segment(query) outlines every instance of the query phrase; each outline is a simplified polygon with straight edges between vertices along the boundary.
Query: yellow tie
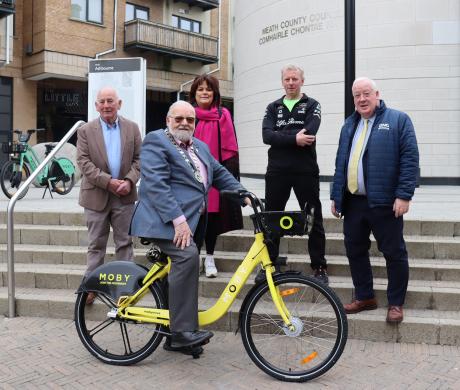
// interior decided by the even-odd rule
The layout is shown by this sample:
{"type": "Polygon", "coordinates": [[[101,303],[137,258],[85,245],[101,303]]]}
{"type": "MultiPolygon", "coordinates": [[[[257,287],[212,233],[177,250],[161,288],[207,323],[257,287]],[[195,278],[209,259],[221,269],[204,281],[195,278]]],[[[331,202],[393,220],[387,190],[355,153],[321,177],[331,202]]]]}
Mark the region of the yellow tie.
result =
{"type": "Polygon", "coordinates": [[[351,194],[355,194],[358,190],[358,167],[363,147],[367,132],[368,126],[368,120],[364,118],[364,128],[361,133],[357,141],[356,142],[352,157],[351,157],[348,168],[348,188],[351,194]]]}

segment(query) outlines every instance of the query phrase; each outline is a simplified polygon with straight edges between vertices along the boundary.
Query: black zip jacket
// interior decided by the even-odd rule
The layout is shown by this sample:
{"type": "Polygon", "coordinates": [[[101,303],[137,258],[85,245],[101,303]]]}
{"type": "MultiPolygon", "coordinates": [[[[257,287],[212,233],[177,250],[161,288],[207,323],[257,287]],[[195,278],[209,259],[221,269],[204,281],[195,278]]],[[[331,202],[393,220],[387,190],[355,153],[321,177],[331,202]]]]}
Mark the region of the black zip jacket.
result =
{"type": "Polygon", "coordinates": [[[296,134],[302,129],[307,129],[307,134],[316,135],[321,122],[321,105],[314,99],[303,94],[301,98],[295,105],[291,112],[283,103],[284,96],[268,105],[263,120],[263,142],[271,146],[268,151],[268,160],[267,173],[300,173],[319,174],[319,170],[317,160],[315,142],[310,146],[301,147],[296,144],[296,134]]]}

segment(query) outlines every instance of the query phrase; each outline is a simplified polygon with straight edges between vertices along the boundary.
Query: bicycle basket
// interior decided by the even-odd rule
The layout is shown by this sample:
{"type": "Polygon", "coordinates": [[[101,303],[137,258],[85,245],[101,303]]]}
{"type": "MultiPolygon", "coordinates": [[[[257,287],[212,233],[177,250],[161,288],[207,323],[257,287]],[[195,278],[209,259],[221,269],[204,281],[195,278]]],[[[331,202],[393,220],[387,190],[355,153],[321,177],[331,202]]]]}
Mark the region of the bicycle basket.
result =
{"type": "Polygon", "coordinates": [[[2,152],[6,154],[10,154],[13,153],[12,150],[12,144],[9,142],[2,142],[2,152]]]}
{"type": "Polygon", "coordinates": [[[18,143],[4,142],[2,142],[2,152],[6,154],[15,154],[25,152],[26,150],[27,145],[22,144],[18,143]]]}
{"type": "Polygon", "coordinates": [[[308,221],[305,211],[268,211],[266,212],[262,212],[262,221],[267,230],[280,237],[287,235],[290,236],[302,236],[307,233],[308,221]]]}

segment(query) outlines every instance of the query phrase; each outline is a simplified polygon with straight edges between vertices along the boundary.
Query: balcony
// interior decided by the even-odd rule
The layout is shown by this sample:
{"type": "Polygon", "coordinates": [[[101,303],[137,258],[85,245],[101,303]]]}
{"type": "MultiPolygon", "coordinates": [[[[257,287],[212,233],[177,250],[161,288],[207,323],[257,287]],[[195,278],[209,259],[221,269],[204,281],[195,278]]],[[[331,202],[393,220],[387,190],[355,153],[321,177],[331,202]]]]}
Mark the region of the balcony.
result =
{"type": "Polygon", "coordinates": [[[15,0],[0,0],[0,19],[4,17],[8,16],[15,13],[15,0]]]}
{"type": "Polygon", "coordinates": [[[134,48],[152,51],[172,56],[178,58],[184,58],[199,61],[205,64],[217,63],[218,59],[218,38],[191,32],[152,22],[137,19],[125,23],[125,49],[134,48]]]}
{"type": "Polygon", "coordinates": [[[179,2],[188,4],[190,6],[196,6],[201,8],[205,11],[220,7],[219,6],[219,0],[174,0],[174,2],[179,2]]]}

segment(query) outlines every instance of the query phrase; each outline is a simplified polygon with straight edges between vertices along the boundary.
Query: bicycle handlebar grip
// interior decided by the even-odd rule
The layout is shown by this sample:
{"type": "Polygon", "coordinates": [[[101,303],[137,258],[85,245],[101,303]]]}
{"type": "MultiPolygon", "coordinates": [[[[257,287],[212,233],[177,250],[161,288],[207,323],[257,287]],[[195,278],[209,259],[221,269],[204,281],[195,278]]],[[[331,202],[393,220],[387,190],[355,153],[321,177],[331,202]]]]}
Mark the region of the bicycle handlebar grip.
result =
{"type": "Polygon", "coordinates": [[[243,190],[221,190],[220,193],[224,196],[229,198],[233,198],[238,199],[238,200],[247,196],[249,196],[247,191],[243,190]]]}

